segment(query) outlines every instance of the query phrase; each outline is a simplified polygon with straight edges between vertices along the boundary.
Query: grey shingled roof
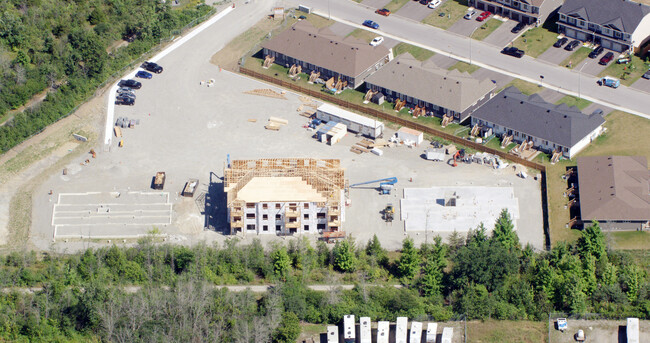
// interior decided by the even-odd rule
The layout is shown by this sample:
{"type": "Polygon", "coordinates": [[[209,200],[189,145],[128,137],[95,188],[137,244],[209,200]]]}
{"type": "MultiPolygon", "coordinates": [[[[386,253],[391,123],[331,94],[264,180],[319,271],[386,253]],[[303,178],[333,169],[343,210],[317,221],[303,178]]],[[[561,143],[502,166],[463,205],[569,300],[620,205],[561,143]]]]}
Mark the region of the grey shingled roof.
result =
{"type": "Polygon", "coordinates": [[[569,107],[564,104],[557,105],[544,101],[539,95],[534,94],[529,97],[523,94],[515,87],[509,87],[498,94],[472,113],[472,117],[486,121],[567,147],[571,147],[606,121],[601,116],[596,114],[588,115],[584,114],[576,107],[569,107]]]}
{"type": "Polygon", "coordinates": [[[408,53],[404,53],[393,60],[373,74],[366,78],[367,83],[375,85],[394,91],[461,113],[495,88],[494,84],[488,79],[480,81],[467,73],[462,73],[456,70],[451,71],[437,67],[430,61],[420,62],[408,53]]]}
{"type": "Polygon", "coordinates": [[[374,47],[363,41],[351,36],[345,38],[335,35],[329,28],[316,29],[306,19],[298,22],[288,29],[262,44],[263,47],[306,62],[349,76],[356,77],[385,57],[389,54],[389,50],[382,45],[374,47]]]}
{"type": "Polygon", "coordinates": [[[630,34],[634,32],[641,21],[650,11],[650,7],[639,3],[623,0],[566,0],[559,10],[559,13],[574,17],[579,17],[589,22],[595,23],[602,26],[609,26],[630,34]]]}
{"type": "Polygon", "coordinates": [[[591,156],[589,157],[580,157],[577,161],[581,216],[583,220],[615,220],[619,221],[634,220],[650,220],[650,172],[647,168],[647,159],[642,156],[591,156]]]}

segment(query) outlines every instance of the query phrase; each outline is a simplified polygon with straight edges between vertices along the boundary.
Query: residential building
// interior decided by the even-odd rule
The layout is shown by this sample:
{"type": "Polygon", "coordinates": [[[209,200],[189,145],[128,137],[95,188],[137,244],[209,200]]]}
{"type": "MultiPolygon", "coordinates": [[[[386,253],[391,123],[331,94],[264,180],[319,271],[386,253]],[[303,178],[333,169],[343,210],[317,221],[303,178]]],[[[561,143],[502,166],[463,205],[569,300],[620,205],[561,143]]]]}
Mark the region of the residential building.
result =
{"type": "Polygon", "coordinates": [[[382,93],[389,98],[405,100],[407,105],[413,107],[417,105],[438,116],[448,115],[453,117],[456,122],[464,122],[472,112],[491,97],[496,86],[490,79],[479,80],[466,73],[462,73],[457,70],[449,70],[440,68],[430,61],[420,62],[408,53],[404,53],[391,61],[386,65],[366,79],[366,88],[382,93]]]}
{"type": "Polygon", "coordinates": [[[392,51],[381,45],[374,47],[352,36],[344,37],[337,36],[328,28],[317,29],[306,20],[301,20],[286,30],[262,44],[264,57],[269,56],[275,59],[274,63],[287,67],[298,65],[302,67],[302,71],[309,74],[313,71],[320,72],[320,77],[324,79],[335,77],[348,82],[348,86],[356,88],[363,84],[364,79],[377,70],[392,59],[392,51]]]}
{"type": "Polygon", "coordinates": [[[288,235],[292,234],[334,232],[341,230],[341,224],[345,220],[344,169],[341,168],[339,160],[330,159],[324,160],[305,158],[278,158],[280,159],[235,160],[225,168],[224,191],[227,195],[227,207],[231,234],[269,234],[288,235]]]}
{"type": "Polygon", "coordinates": [[[642,230],[650,228],[650,173],[648,169],[646,156],[590,156],[578,158],[577,163],[579,203],[581,220],[586,226],[592,221],[598,221],[601,228],[605,230],[642,230]]]}
{"type": "Polygon", "coordinates": [[[648,41],[650,34],[650,6],[628,0],[566,0],[559,10],[558,31],[568,37],[590,42],[618,52],[631,51],[635,52],[648,41]]]}
{"type": "Polygon", "coordinates": [[[501,137],[505,135],[512,136],[513,141],[519,143],[533,141],[533,148],[550,153],[561,151],[563,156],[571,159],[602,132],[605,121],[598,111],[589,115],[583,113],[576,107],[569,107],[565,104],[556,105],[545,101],[542,97],[536,94],[529,96],[523,94],[515,87],[509,87],[488,101],[472,114],[471,124],[491,128],[494,134],[501,137]]]}
{"type": "Polygon", "coordinates": [[[538,26],[544,23],[549,16],[562,4],[562,0],[468,0],[468,5],[482,11],[489,11],[494,14],[527,24],[533,24],[538,26]]]}

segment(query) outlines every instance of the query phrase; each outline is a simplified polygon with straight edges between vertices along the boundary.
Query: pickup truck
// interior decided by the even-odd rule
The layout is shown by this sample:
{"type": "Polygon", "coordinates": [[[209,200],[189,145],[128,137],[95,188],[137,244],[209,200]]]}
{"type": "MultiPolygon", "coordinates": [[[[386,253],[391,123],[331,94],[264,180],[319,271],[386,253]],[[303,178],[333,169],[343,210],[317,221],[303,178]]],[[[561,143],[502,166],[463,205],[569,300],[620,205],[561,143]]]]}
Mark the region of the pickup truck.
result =
{"type": "Polygon", "coordinates": [[[597,81],[600,86],[605,86],[613,88],[618,88],[620,85],[620,80],[610,77],[606,76],[608,77],[604,77],[597,81]]]}

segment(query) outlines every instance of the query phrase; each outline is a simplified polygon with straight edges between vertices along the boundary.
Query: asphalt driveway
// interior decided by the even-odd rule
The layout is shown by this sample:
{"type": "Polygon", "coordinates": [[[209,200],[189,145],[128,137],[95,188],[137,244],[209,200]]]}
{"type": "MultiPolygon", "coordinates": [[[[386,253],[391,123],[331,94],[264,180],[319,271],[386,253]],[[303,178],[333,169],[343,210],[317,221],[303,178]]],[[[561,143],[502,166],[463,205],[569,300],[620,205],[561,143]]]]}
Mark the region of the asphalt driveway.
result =
{"type": "Polygon", "coordinates": [[[461,18],[448,29],[448,31],[456,33],[464,36],[469,37],[472,32],[483,24],[483,22],[479,22],[474,19],[483,11],[475,9],[476,13],[471,20],[467,20],[461,17],[461,18]]]}
{"type": "Polygon", "coordinates": [[[564,46],[560,48],[556,48],[551,46],[544,52],[538,57],[538,59],[558,65],[567,58],[575,52],[579,48],[577,48],[572,51],[568,51],[564,50],[564,46]]]}
{"type": "Polygon", "coordinates": [[[390,2],[389,0],[365,0],[361,2],[364,5],[368,6],[372,8],[379,9],[384,8],[386,4],[390,2]]]}
{"type": "Polygon", "coordinates": [[[511,33],[511,30],[517,25],[517,21],[511,20],[506,20],[493,32],[487,37],[482,41],[501,48],[506,46],[514,40],[518,35],[511,33]]]}
{"type": "Polygon", "coordinates": [[[420,4],[418,1],[409,0],[409,2],[407,3],[396,12],[396,14],[420,22],[423,20],[433,12],[433,9],[430,9],[425,5],[420,4]]]}
{"type": "Polygon", "coordinates": [[[632,88],[636,89],[650,93],[650,80],[642,78],[640,78],[630,86],[632,88]]]}
{"type": "MultiPolygon", "coordinates": [[[[594,76],[596,76],[599,74],[609,66],[609,64],[604,66],[598,63],[601,57],[608,52],[606,49],[603,53],[596,58],[592,59],[588,57],[579,64],[581,66],[575,68],[581,68],[577,70],[582,70],[582,73],[594,76]]],[[[616,62],[610,62],[611,64],[616,62]]]]}

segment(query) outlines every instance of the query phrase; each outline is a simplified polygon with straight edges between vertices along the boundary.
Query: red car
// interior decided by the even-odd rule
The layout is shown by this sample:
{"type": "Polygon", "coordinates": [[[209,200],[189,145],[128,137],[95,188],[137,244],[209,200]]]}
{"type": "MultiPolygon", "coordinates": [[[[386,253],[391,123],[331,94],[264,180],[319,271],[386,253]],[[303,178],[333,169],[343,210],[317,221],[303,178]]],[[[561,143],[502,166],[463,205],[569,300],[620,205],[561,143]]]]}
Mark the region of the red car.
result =
{"type": "Polygon", "coordinates": [[[385,8],[381,9],[377,9],[375,13],[385,16],[389,16],[391,13],[391,11],[385,8]]]}
{"type": "Polygon", "coordinates": [[[492,13],[488,11],[484,11],[478,16],[476,20],[480,22],[481,22],[488,18],[492,13]]]}

